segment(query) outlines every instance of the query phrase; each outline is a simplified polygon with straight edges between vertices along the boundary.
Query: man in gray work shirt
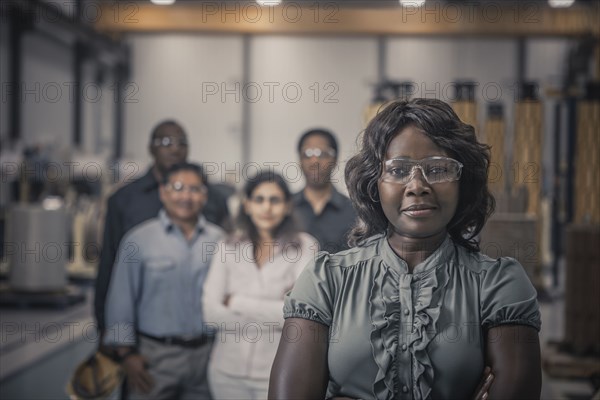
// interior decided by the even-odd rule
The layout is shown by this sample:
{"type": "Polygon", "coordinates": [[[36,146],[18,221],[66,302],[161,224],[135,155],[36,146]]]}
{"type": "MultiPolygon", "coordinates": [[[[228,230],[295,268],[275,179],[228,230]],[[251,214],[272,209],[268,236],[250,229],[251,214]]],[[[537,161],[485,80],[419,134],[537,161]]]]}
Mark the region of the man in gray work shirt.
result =
{"type": "Polygon", "coordinates": [[[176,165],[166,172],[159,190],[163,207],[158,216],[135,227],[121,241],[107,298],[105,344],[114,347],[126,373],[130,389],[129,398],[180,398],[211,399],[206,374],[212,339],[205,330],[201,304],[203,283],[217,244],[225,234],[220,228],[206,221],[201,212],[207,198],[206,177],[199,165],[185,163],[176,165]]]}
{"type": "Polygon", "coordinates": [[[352,206],[350,199],[337,191],[331,181],[331,176],[337,163],[338,149],[337,141],[330,131],[320,128],[316,128],[307,131],[301,137],[298,143],[298,151],[300,158],[300,165],[306,180],[306,185],[304,189],[293,196],[294,212],[303,230],[313,236],[319,241],[320,249],[333,253],[347,249],[347,234],[356,221],[356,214],[352,206]]]}

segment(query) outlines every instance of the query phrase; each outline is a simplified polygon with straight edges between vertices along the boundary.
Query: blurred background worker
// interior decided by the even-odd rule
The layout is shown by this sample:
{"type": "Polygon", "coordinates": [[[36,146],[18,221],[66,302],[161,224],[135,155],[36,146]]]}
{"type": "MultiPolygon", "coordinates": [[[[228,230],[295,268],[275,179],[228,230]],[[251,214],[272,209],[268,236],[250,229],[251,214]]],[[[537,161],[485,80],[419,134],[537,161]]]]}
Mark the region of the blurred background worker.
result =
{"type": "Polygon", "coordinates": [[[210,395],[206,373],[213,338],[205,332],[201,303],[203,285],[210,263],[210,253],[206,250],[222,239],[224,232],[200,214],[207,199],[206,178],[200,165],[183,163],[174,165],[165,175],[159,190],[164,207],[157,216],[137,226],[127,233],[121,243],[107,299],[106,315],[107,329],[104,335],[104,344],[114,347],[126,373],[130,389],[129,398],[175,399],[209,399],[210,395]]]}
{"type": "MultiPolygon", "coordinates": [[[[149,219],[157,216],[162,205],[159,196],[159,184],[162,180],[166,171],[174,165],[186,161],[188,154],[188,141],[186,133],[178,122],[171,120],[161,122],[152,130],[149,147],[154,163],[144,176],[119,189],[108,200],[104,237],[100,258],[96,283],[95,300],[95,316],[101,332],[105,326],[104,322],[105,302],[117,250],[122,237],[133,227],[149,219]]],[[[208,199],[202,213],[208,221],[226,228],[229,223],[229,214],[225,199],[205,182],[208,189],[208,199]]]]}
{"type": "Polygon", "coordinates": [[[348,248],[346,236],[355,222],[356,214],[348,197],[338,192],[332,183],[332,175],[337,165],[338,146],[337,141],[333,134],[328,129],[316,128],[307,131],[301,137],[297,145],[302,171],[306,180],[306,185],[304,189],[293,196],[294,210],[303,230],[315,237],[319,242],[321,249],[333,253],[343,250],[348,248]]]}
{"type": "Polygon", "coordinates": [[[259,400],[267,398],[270,371],[282,332],[283,320],[283,297],[293,286],[304,267],[318,251],[318,244],[312,236],[300,232],[292,216],[291,194],[284,178],[269,170],[249,179],[244,188],[244,199],[239,211],[237,232],[222,243],[213,259],[204,289],[204,313],[206,323],[219,328],[209,368],[209,380],[214,398],[226,400],[235,399],[259,400]]]}

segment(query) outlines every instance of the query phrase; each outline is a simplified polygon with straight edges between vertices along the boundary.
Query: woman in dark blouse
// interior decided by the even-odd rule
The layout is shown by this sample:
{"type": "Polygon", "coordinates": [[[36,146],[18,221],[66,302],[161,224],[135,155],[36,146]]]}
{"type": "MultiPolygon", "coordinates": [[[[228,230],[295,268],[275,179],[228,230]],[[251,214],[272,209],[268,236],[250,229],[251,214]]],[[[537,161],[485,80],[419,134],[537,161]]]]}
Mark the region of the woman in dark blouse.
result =
{"type": "Polygon", "coordinates": [[[273,399],[299,398],[310,399],[343,397],[359,399],[480,399],[539,398],[541,385],[540,355],[538,333],[541,325],[536,293],[520,264],[512,258],[492,259],[480,253],[477,237],[494,207],[494,201],[487,187],[489,148],[479,143],[471,126],[463,123],[446,103],[431,99],[392,102],[372,120],[363,135],[361,151],[346,164],[346,181],[351,199],[360,219],[351,234],[352,249],[335,254],[320,253],[307,267],[286,299],[284,309],[286,320],[276,359],[272,368],[269,397],[273,399]]]}

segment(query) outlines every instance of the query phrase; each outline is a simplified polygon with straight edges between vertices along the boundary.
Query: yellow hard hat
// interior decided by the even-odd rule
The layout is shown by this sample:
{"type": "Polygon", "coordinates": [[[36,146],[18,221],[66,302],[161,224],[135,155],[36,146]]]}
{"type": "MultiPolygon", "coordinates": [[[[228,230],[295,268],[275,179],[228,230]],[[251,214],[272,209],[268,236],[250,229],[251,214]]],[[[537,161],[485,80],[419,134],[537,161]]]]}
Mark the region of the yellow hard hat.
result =
{"type": "Polygon", "coordinates": [[[124,373],[120,365],[110,357],[100,351],[96,351],[93,355],[79,365],[76,369],[67,385],[66,389],[71,399],[101,399],[106,398],[111,395],[114,391],[121,387],[124,377],[124,373]]]}

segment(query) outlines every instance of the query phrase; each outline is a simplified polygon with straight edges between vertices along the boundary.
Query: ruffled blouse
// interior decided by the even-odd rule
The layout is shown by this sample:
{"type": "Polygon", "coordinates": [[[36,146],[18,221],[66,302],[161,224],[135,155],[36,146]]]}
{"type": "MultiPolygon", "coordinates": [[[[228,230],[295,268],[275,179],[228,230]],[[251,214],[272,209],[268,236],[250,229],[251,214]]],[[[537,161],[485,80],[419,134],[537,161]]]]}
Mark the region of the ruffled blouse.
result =
{"type": "Polygon", "coordinates": [[[320,253],[306,268],[285,300],[284,318],[304,318],[330,326],[330,336],[328,356],[330,378],[327,397],[341,395],[363,399],[417,399],[470,398],[478,385],[484,366],[485,331],[501,324],[529,325],[539,331],[541,325],[537,295],[522,266],[512,258],[492,259],[480,253],[471,253],[456,244],[448,237],[435,252],[409,272],[407,264],[393,252],[385,235],[377,235],[368,240],[365,245],[335,254],[320,253]]]}

